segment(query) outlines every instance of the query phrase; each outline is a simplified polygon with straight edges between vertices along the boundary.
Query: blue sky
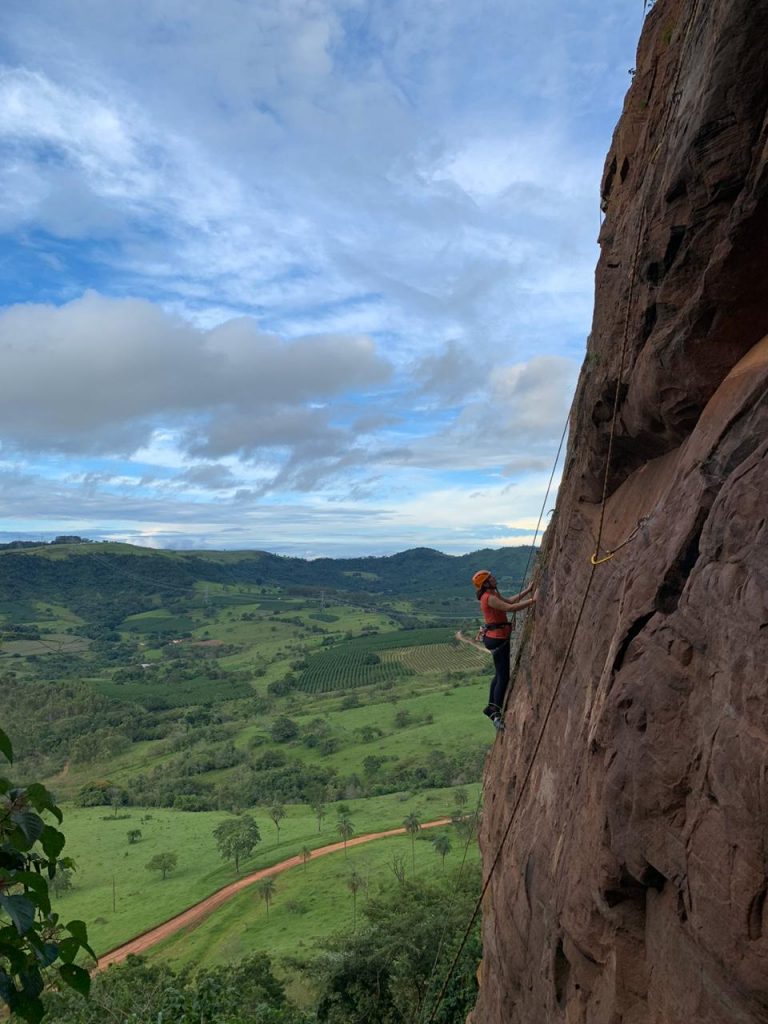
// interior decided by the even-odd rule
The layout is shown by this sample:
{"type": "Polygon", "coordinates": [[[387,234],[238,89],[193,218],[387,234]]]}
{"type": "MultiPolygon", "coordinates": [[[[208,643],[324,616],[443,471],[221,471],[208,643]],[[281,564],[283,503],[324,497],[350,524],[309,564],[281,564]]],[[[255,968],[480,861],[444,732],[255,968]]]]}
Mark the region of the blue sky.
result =
{"type": "Polygon", "coordinates": [[[255,547],[299,555],[383,554],[422,544],[454,553],[530,540],[590,327],[602,164],[626,92],[642,18],[638,1],[420,0],[129,0],[4,0],[0,17],[0,359],[0,539],[73,533],[163,547],[255,547]]]}

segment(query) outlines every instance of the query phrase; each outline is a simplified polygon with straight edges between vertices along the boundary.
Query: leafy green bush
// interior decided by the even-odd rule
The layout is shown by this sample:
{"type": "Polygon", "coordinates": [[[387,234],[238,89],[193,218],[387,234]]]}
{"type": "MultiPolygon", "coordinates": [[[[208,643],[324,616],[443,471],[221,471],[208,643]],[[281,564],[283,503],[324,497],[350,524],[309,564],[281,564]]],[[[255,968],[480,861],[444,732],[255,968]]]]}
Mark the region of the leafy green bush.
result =
{"type": "MultiPolygon", "coordinates": [[[[51,909],[48,883],[75,866],[71,859],[59,857],[65,844],[65,835],[43,820],[42,813],[52,814],[60,825],[62,816],[51,795],[42,785],[35,783],[23,788],[15,787],[4,777],[0,781],[0,996],[13,1014],[32,1024],[36,1024],[45,1016],[41,998],[47,969],[56,967],[60,981],[84,995],[91,989],[89,972],[74,962],[82,949],[96,959],[88,943],[86,925],[75,919],[63,927],[51,909]]],[[[6,734],[0,729],[0,751],[10,763],[13,759],[12,745],[6,734]]]]}
{"type": "Polygon", "coordinates": [[[131,955],[123,965],[114,966],[95,977],[91,999],[87,1002],[77,1001],[66,992],[51,993],[45,997],[47,1012],[46,1021],[55,1024],[132,1024],[136,1022],[171,1022],[179,1024],[305,1024],[309,1019],[288,1004],[282,984],[274,976],[269,958],[262,953],[249,956],[233,964],[201,970],[194,974],[188,968],[177,972],[169,964],[152,964],[131,955]]]}
{"type": "Polygon", "coordinates": [[[319,987],[317,1024],[397,1024],[410,1020],[425,1020],[434,1010],[437,1023],[448,1024],[464,1021],[475,1000],[477,991],[476,972],[481,953],[478,922],[474,926],[438,1006],[437,997],[472,913],[481,883],[476,872],[464,871],[433,884],[418,880],[403,881],[366,902],[363,913],[367,923],[353,935],[339,935],[330,941],[327,954],[303,966],[319,987]]]}

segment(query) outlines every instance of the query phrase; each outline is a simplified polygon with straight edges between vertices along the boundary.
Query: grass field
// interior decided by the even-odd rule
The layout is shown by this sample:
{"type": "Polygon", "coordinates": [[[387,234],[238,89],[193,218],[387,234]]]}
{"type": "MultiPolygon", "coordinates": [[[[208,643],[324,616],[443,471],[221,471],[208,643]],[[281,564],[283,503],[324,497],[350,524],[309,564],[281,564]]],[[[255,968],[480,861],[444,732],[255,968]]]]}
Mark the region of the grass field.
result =
{"type": "Polygon", "coordinates": [[[246,697],[252,694],[252,689],[248,681],[227,679],[217,680],[203,674],[191,679],[171,680],[167,682],[152,679],[132,681],[126,684],[118,683],[109,678],[94,683],[94,688],[104,695],[119,699],[140,702],[150,701],[165,707],[182,707],[207,703],[216,703],[246,697]]]}
{"type": "Polygon", "coordinates": [[[174,634],[190,631],[198,624],[189,616],[183,616],[171,615],[161,609],[128,617],[122,624],[121,629],[130,632],[145,634],[174,634]]]}
{"type": "MultiPolygon", "coordinates": [[[[392,690],[382,691],[375,687],[359,691],[360,707],[343,707],[346,694],[302,695],[300,705],[294,700],[287,710],[302,729],[319,716],[327,721],[340,747],[328,756],[307,747],[300,740],[276,744],[270,737],[270,728],[274,715],[285,713],[281,704],[269,715],[248,716],[233,737],[236,748],[246,751],[257,742],[255,753],[259,756],[270,750],[280,750],[290,760],[331,767],[340,772],[361,771],[362,761],[371,754],[392,761],[431,751],[455,752],[490,745],[494,733],[480,710],[485,705],[487,685],[483,674],[474,682],[464,683],[448,682],[436,674],[402,680],[392,690]],[[382,731],[383,735],[368,743],[363,739],[366,728],[382,731]],[[409,720],[406,726],[396,726],[395,721],[399,712],[405,712],[409,720]]],[[[135,743],[107,765],[70,765],[65,774],[49,779],[47,783],[62,800],[72,799],[82,785],[94,778],[108,778],[113,784],[130,787],[132,776],[160,766],[174,757],[163,741],[143,741],[135,743]]],[[[228,773],[224,771],[209,774],[212,780],[219,781],[228,773]]]]}
{"type": "MultiPolygon", "coordinates": [[[[221,860],[211,833],[218,823],[230,816],[223,812],[186,812],[173,810],[129,808],[116,816],[107,808],[65,808],[63,831],[68,839],[65,852],[78,863],[72,891],[54,899],[54,908],[65,917],[87,920],[93,948],[100,954],[167,919],[237,878],[232,865],[221,860]],[[178,857],[178,869],[164,880],[144,866],[156,853],[175,852],[178,857]],[[141,841],[129,845],[127,833],[134,828],[142,831],[141,841]]],[[[329,804],[320,832],[315,814],[304,805],[289,805],[281,825],[279,846],[276,830],[263,807],[249,811],[258,823],[262,839],[251,858],[241,864],[241,874],[271,865],[298,853],[304,845],[313,848],[337,841],[337,805],[329,804]]],[[[411,797],[398,794],[346,802],[356,835],[396,827],[412,812],[425,821],[449,815],[455,807],[455,789],[433,790],[411,797]]],[[[462,787],[469,798],[468,807],[474,807],[479,786],[462,787]]]]}
{"type": "Polygon", "coordinates": [[[90,642],[85,638],[70,634],[63,634],[52,633],[43,635],[40,639],[5,639],[2,646],[2,653],[9,656],[17,656],[24,657],[32,655],[41,656],[53,653],[66,655],[80,654],[87,650],[90,642]]]}
{"type": "Polygon", "coordinates": [[[360,923],[367,896],[396,883],[391,864],[393,857],[403,858],[408,878],[412,873],[413,853],[417,877],[427,878],[442,874],[443,866],[431,840],[442,831],[449,836],[452,848],[445,859],[445,871],[460,868],[466,850],[465,871],[480,863],[477,843],[463,841],[453,828],[425,830],[418,834],[413,844],[407,835],[378,840],[349,850],[347,856],[340,852],[310,861],[305,866],[291,869],[275,877],[276,891],[267,916],[267,909],[255,886],[246,889],[198,925],[185,929],[156,947],[153,956],[178,965],[211,965],[232,962],[252,952],[266,951],[273,957],[312,955],[321,952],[331,934],[351,932],[355,919],[360,923]],[[353,870],[363,877],[365,885],[354,900],[347,883],[353,870]]]}

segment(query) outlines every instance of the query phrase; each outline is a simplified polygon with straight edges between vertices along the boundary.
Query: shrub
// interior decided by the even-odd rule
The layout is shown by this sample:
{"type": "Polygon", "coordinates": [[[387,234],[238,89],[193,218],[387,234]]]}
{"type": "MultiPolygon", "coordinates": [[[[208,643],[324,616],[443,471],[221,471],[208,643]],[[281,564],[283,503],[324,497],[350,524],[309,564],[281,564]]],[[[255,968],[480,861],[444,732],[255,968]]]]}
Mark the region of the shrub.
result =
{"type": "Polygon", "coordinates": [[[287,742],[296,738],[299,733],[299,727],[297,723],[287,716],[283,715],[274,720],[270,732],[273,741],[278,742],[287,742]]]}

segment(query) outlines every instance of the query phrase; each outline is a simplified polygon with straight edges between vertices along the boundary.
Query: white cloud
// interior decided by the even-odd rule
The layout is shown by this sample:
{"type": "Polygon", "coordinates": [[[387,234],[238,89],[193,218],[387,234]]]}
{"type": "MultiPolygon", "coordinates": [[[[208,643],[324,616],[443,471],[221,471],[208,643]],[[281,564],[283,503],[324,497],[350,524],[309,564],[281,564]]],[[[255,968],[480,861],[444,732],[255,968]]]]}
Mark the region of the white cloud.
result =
{"type": "Polygon", "coordinates": [[[259,332],[253,322],[243,317],[204,332],[141,299],[110,299],[92,293],[61,307],[34,305],[12,307],[0,313],[0,353],[5,371],[0,381],[0,428],[5,439],[23,449],[130,455],[149,442],[157,428],[184,430],[190,450],[222,456],[238,452],[253,456],[261,447],[294,446],[311,436],[316,444],[321,437],[335,450],[344,439],[331,424],[328,410],[307,407],[310,403],[385,383],[391,370],[368,337],[319,336],[290,342],[259,332]]]}
{"type": "MultiPolygon", "coordinates": [[[[567,408],[591,308],[599,168],[631,66],[639,13],[632,0],[520,3],[392,0],[310,0],[244,5],[238,0],[148,0],[139,5],[86,0],[9,0],[3,8],[6,64],[0,71],[0,133],[7,157],[0,168],[0,229],[8,232],[15,286],[0,317],[0,433],[7,452],[31,456],[18,471],[55,482],[53,496],[62,515],[112,517],[137,535],[174,539],[174,524],[239,543],[265,529],[281,543],[313,521],[325,523],[330,543],[395,544],[435,537],[427,523],[390,515],[394,501],[417,501],[421,492],[459,503],[453,474],[509,496],[509,486],[545,475],[567,408]],[[228,528],[224,520],[230,498],[245,518],[228,528]],[[368,528],[352,506],[372,512],[368,528]],[[301,514],[286,496],[303,494],[301,514]]],[[[451,545],[515,534],[507,518],[476,531],[470,508],[462,505],[463,525],[442,524],[451,545]]],[[[523,489],[514,495],[520,521],[533,514],[523,489]]],[[[34,516],[37,484],[18,483],[34,516]]]]}

